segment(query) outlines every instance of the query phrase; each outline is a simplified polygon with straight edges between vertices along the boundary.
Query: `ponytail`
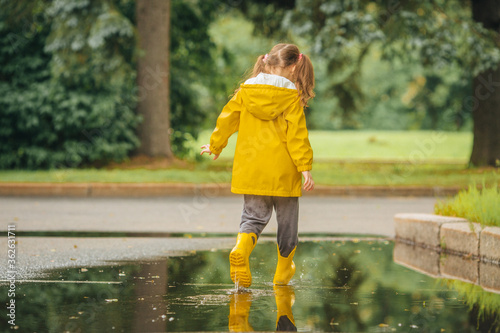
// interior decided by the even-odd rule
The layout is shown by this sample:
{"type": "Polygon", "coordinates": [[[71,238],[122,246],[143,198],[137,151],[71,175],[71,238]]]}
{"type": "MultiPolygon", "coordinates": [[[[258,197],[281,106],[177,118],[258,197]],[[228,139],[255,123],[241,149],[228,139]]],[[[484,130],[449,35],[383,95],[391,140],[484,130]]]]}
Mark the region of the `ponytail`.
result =
{"type": "MultiPolygon", "coordinates": [[[[266,72],[265,68],[266,64],[264,60],[265,59],[265,55],[261,55],[259,56],[258,56],[257,60],[252,70],[247,70],[242,81],[239,83],[242,83],[251,78],[256,77],[259,73],[263,72],[266,73],[266,72]]],[[[234,96],[240,89],[239,85],[235,90],[232,96],[234,96]]]]}
{"type": "Polygon", "coordinates": [[[259,73],[264,72],[266,72],[265,68],[266,64],[265,61],[266,55],[260,55],[257,59],[257,60],[253,68],[253,70],[251,74],[248,78],[256,77],[259,73]]]}
{"type": "Polygon", "coordinates": [[[295,84],[300,95],[301,103],[304,107],[308,107],[307,103],[309,99],[315,97],[315,94],[313,90],[315,85],[314,71],[312,63],[307,55],[300,54],[295,69],[295,76],[296,80],[295,84]]]}

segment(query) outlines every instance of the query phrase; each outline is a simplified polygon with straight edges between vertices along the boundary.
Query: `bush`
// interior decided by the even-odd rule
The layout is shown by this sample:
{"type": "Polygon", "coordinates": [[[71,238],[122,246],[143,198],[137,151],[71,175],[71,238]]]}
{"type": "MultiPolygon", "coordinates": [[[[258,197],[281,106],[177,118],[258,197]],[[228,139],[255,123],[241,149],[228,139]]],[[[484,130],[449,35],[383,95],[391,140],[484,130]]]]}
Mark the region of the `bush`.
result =
{"type": "MultiPolygon", "coordinates": [[[[118,161],[124,159],[140,144],[135,132],[140,119],[135,113],[135,98],[136,60],[140,52],[136,49],[135,16],[135,2],[130,0],[48,1],[44,0],[18,1],[0,0],[0,104],[0,169],[23,168],[31,169],[46,168],[62,168],[101,164],[111,160],[118,161]]],[[[196,137],[208,113],[217,109],[216,103],[226,82],[213,75],[215,64],[215,44],[211,42],[208,32],[209,25],[219,13],[223,3],[215,0],[205,1],[176,1],[172,3],[171,32],[171,104],[172,150],[180,158],[190,157],[189,149],[196,137]]]]}
{"type": "MultiPolygon", "coordinates": [[[[74,10],[70,2],[58,2],[49,7],[42,1],[32,1],[29,8],[24,2],[10,2],[0,16],[0,96],[0,169],[21,168],[31,169],[76,167],[92,163],[123,159],[140,144],[134,132],[140,119],[135,114],[134,85],[135,75],[122,51],[117,46],[129,45],[133,39],[103,26],[100,36],[108,41],[99,45],[90,43],[91,33],[62,23],[64,17],[69,21],[74,10]],[[58,19],[46,13],[64,5],[68,12],[58,19]]],[[[95,11],[105,11],[106,7],[94,7],[95,11]]]]}
{"type": "Polygon", "coordinates": [[[477,222],[487,226],[500,226],[500,192],[497,185],[490,188],[483,187],[482,189],[477,189],[476,186],[471,186],[466,190],[460,191],[454,198],[444,201],[438,201],[435,205],[435,213],[441,215],[459,217],[465,218],[472,222],[477,222]]]}
{"type": "Polygon", "coordinates": [[[138,146],[138,140],[135,134],[135,127],[138,121],[129,103],[133,102],[109,93],[91,94],[75,90],[69,91],[59,84],[50,82],[32,83],[25,89],[13,89],[4,83],[0,83],[0,147],[0,168],[26,168],[30,169],[45,168],[60,168],[75,167],[98,161],[121,160],[127,157],[128,152],[138,146]]]}

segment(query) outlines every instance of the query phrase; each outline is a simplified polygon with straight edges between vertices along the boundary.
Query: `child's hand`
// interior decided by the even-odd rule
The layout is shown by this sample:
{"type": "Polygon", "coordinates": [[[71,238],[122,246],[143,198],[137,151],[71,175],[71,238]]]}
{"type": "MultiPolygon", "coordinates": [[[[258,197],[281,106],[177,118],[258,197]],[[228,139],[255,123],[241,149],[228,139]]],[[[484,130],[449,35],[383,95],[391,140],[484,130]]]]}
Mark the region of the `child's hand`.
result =
{"type": "MultiPolygon", "coordinates": [[[[201,146],[202,151],[201,151],[200,155],[203,155],[205,153],[209,153],[207,154],[212,155],[212,153],[210,149],[210,145],[208,144],[201,146]]],[[[218,154],[214,155],[213,161],[214,160],[216,160],[219,156],[219,154],[218,154]]]]}
{"type": "Polygon", "coordinates": [[[313,190],[314,188],[314,182],[311,174],[310,171],[303,171],[302,174],[304,177],[304,187],[303,185],[304,190],[309,191],[313,190]]]}

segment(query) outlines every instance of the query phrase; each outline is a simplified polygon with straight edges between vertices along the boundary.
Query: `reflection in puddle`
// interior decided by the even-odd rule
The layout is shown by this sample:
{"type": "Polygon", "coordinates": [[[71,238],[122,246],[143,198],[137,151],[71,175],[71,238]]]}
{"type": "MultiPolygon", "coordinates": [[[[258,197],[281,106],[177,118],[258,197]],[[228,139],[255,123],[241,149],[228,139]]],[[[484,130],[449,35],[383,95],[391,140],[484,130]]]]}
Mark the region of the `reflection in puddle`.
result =
{"type": "MultiPolygon", "coordinates": [[[[493,332],[499,329],[500,295],[486,292],[476,285],[472,290],[465,282],[435,279],[394,263],[392,256],[394,245],[391,241],[309,241],[300,243],[296,257],[297,271],[290,286],[274,287],[272,283],[276,263],[274,243],[260,242],[253,252],[250,261],[253,277],[252,288],[236,291],[229,277],[229,250],[197,252],[189,256],[167,258],[150,262],[128,263],[118,266],[79,268],[53,272],[46,280],[122,282],[118,284],[78,283],[22,283],[17,285],[16,300],[16,322],[22,331],[118,332],[235,331],[266,331],[381,332],[493,332]],[[484,304],[488,304],[489,311],[484,311],[484,304]]],[[[0,293],[4,299],[7,294],[7,286],[0,286],[0,293]]]]}
{"type": "MultiPolygon", "coordinates": [[[[250,323],[249,318],[250,310],[252,302],[252,291],[248,290],[241,290],[231,294],[230,298],[229,313],[229,322],[228,327],[230,332],[248,332],[254,330],[250,323]]],[[[292,307],[295,300],[294,288],[291,286],[273,286],[274,294],[276,305],[276,331],[280,331],[293,332],[297,331],[292,311],[292,307]]]]}
{"type": "Polygon", "coordinates": [[[429,248],[425,248],[415,245],[397,241],[394,247],[394,261],[399,264],[436,278],[440,277],[463,281],[481,286],[484,290],[500,294],[500,265],[490,262],[485,262],[476,257],[468,255],[462,255],[450,254],[445,252],[439,253],[429,248]]]}

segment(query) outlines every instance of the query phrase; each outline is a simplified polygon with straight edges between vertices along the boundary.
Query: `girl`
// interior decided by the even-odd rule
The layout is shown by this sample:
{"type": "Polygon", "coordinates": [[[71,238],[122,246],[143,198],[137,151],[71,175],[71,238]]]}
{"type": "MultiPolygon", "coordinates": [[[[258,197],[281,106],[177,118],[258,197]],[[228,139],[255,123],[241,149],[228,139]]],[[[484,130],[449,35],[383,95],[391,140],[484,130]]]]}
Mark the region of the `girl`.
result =
{"type": "Polygon", "coordinates": [[[211,136],[210,143],[201,147],[201,153],[215,154],[213,160],[217,159],[233,133],[239,131],[234,159],[231,189],[233,193],[244,194],[244,204],[239,232],[236,243],[230,254],[230,273],[232,281],[238,286],[249,287],[251,283],[251,274],[249,266],[249,257],[256,244],[258,238],[270,219],[274,207],[277,218],[278,262],[273,284],[286,286],[296,271],[293,259],[298,241],[298,199],[301,195],[301,173],[304,178],[304,190],[309,191],[314,189],[314,182],[310,172],[312,168],[313,154],[308,138],[304,109],[309,99],[313,98],[314,78],[313,67],[309,57],[300,53],[298,47],[292,44],[277,44],[268,54],[259,56],[250,76],[236,91],[232,98],[223,109],[217,120],[216,127],[211,136]]]}

